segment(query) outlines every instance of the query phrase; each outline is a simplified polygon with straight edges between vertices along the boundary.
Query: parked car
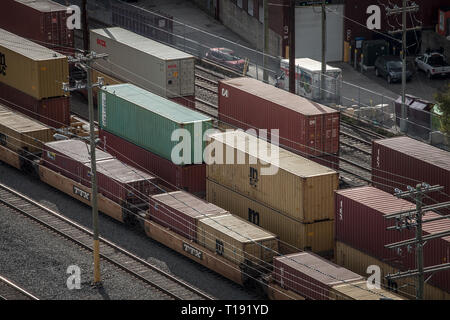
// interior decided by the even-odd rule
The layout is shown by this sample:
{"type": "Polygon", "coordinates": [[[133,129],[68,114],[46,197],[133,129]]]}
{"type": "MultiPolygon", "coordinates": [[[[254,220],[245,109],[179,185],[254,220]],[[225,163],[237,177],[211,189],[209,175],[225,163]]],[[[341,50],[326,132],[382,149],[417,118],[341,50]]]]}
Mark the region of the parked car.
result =
{"type": "MultiPolygon", "coordinates": [[[[375,72],[376,76],[380,76],[386,78],[388,83],[390,83],[402,80],[402,61],[400,57],[396,56],[381,56],[376,59],[375,64],[375,72]]],[[[407,62],[406,69],[406,80],[408,81],[411,79],[414,72],[412,66],[407,62]]]]}
{"type": "Polygon", "coordinates": [[[209,59],[219,63],[224,64],[233,69],[235,69],[239,71],[243,71],[245,63],[245,60],[241,58],[234,55],[234,51],[230,49],[224,48],[210,48],[207,52],[205,56],[209,59]]]}
{"type": "Polygon", "coordinates": [[[415,63],[418,70],[424,71],[429,79],[433,78],[435,76],[446,76],[450,75],[450,66],[445,59],[444,55],[438,52],[430,52],[420,56],[415,59],[415,63]]]}

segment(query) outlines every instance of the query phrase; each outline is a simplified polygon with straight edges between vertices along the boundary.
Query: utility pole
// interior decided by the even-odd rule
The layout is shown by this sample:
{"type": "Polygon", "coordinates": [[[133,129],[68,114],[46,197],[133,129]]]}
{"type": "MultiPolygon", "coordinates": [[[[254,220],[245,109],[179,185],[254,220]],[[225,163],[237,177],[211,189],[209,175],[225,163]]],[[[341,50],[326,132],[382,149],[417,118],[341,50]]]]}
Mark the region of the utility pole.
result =
{"type": "Polygon", "coordinates": [[[86,85],[77,84],[75,88],[70,88],[68,83],[63,83],[63,91],[73,91],[85,88],[87,88],[88,94],[89,113],[90,133],[90,147],[91,169],[91,173],[92,193],[91,198],[93,225],[93,249],[94,271],[94,277],[93,284],[98,286],[101,282],[100,275],[99,236],[98,223],[98,199],[97,201],[98,192],[96,166],[96,142],[94,122],[94,113],[92,87],[103,86],[103,79],[99,78],[97,83],[92,84],[91,75],[91,63],[95,60],[108,57],[108,54],[96,54],[94,51],[85,56],[78,54],[75,58],[69,57],[69,62],[74,63],[85,70],[87,74],[87,81],[86,85]]]}
{"type": "Polygon", "coordinates": [[[89,36],[88,19],[87,0],[82,0],[82,19],[83,39],[83,48],[87,53],[89,50],[90,43],[89,36]]]}
{"type": "Polygon", "coordinates": [[[406,92],[405,94],[406,86],[406,49],[407,51],[406,35],[408,31],[420,30],[422,28],[420,26],[416,27],[407,28],[406,21],[406,13],[416,12],[419,10],[419,6],[414,3],[408,6],[408,0],[402,0],[402,8],[395,6],[392,8],[386,6],[386,14],[388,17],[394,15],[402,14],[402,29],[389,31],[390,34],[395,34],[402,33],[402,50],[401,54],[402,62],[402,89],[401,93],[402,97],[402,103],[400,125],[400,130],[403,132],[407,132],[408,128],[407,117],[407,111],[405,102],[406,100],[406,92]]]}
{"type": "Polygon", "coordinates": [[[269,15],[268,4],[268,0],[264,0],[263,4],[264,18],[264,57],[263,68],[264,66],[263,73],[263,78],[264,82],[268,82],[268,74],[267,70],[268,66],[268,60],[267,56],[269,49],[269,15]]]}
{"type": "Polygon", "coordinates": [[[326,0],[322,0],[321,7],[323,8],[321,9],[322,13],[321,17],[322,23],[322,53],[321,70],[320,91],[320,96],[323,101],[325,98],[325,85],[326,79],[325,81],[326,67],[326,40],[327,42],[326,33],[326,25],[327,27],[326,18],[326,0]]]}
{"type": "Polygon", "coordinates": [[[424,268],[423,252],[425,243],[431,239],[444,237],[450,235],[449,231],[423,236],[422,231],[423,224],[433,221],[450,218],[450,217],[441,215],[440,217],[430,219],[423,221],[423,211],[433,211],[444,208],[450,207],[450,202],[440,203],[423,207],[423,198],[425,194],[442,190],[445,187],[439,186],[430,186],[426,183],[422,183],[413,188],[408,185],[408,191],[401,191],[397,189],[395,196],[399,198],[414,198],[416,205],[416,209],[386,215],[384,219],[396,219],[396,225],[386,229],[401,231],[405,229],[415,228],[415,239],[411,239],[391,244],[385,245],[386,248],[398,248],[399,251],[401,246],[407,246],[408,252],[413,245],[417,246],[415,252],[416,262],[417,269],[399,273],[387,275],[386,278],[391,280],[405,277],[416,276],[416,300],[423,300],[424,284],[424,274],[427,273],[450,269],[450,263],[424,268]]]}
{"type": "Polygon", "coordinates": [[[296,72],[295,59],[295,0],[290,0],[289,23],[289,92],[296,94],[295,76],[296,72]]]}

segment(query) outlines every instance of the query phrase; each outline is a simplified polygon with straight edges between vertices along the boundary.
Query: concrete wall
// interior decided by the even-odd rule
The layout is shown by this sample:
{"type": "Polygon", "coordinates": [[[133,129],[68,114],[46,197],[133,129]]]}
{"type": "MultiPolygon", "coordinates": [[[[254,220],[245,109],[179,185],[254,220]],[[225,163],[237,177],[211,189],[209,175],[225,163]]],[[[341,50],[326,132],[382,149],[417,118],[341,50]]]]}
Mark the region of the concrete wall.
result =
{"type": "Polygon", "coordinates": [[[426,52],[427,48],[434,49],[438,49],[441,47],[445,48],[444,49],[444,54],[448,62],[449,60],[450,62],[450,41],[445,38],[445,37],[438,34],[434,31],[430,30],[424,30],[422,33],[422,40],[421,53],[426,52]]]}
{"type": "MultiPolygon", "coordinates": [[[[220,19],[224,25],[234,32],[238,34],[252,45],[259,50],[262,50],[264,41],[263,36],[263,24],[256,18],[249,15],[245,10],[240,8],[229,0],[219,0],[220,15],[220,19]]],[[[282,37],[269,28],[269,54],[275,56],[281,56],[282,42],[282,37]]],[[[197,2],[202,0],[193,0],[197,2]]]]}
{"type": "Polygon", "coordinates": [[[214,0],[191,0],[191,2],[195,3],[198,7],[212,16],[214,16],[214,0]]]}

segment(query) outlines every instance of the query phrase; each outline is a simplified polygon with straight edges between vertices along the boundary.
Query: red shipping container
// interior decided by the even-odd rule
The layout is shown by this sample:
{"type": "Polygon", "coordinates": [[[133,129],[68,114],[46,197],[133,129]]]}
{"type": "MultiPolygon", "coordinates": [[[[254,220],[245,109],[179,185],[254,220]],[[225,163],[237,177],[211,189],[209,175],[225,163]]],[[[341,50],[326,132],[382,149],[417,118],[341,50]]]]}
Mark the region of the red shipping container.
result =
{"type": "Polygon", "coordinates": [[[70,97],[58,97],[39,100],[5,84],[0,82],[0,103],[10,108],[18,111],[47,125],[54,128],[59,128],[70,125],[70,97]]]}
{"type": "Polygon", "coordinates": [[[0,10],[3,14],[0,20],[0,28],[7,30],[20,36],[36,42],[41,45],[45,46],[66,55],[72,55],[74,52],[74,31],[67,28],[67,19],[71,14],[67,14],[67,7],[49,0],[0,0],[0,10]]]}
{"type": "Polygon", "coordinates": [[[339,137],[340,113],[333,109],[254,79],[243,77],[219,81],[219,102],[218,109],[220,121],[246,130],[250,128],[265,129],[279,129],[279,145],[297,150],[302,154],[317,156],[332,154],[337,154],[339,150],[339,137]]]}
{"type": "MultiPolygon", "coordinates": [[[[374,186],[388,192],[393,193],[395,188],[402,190],[407,190],[408,185],[414,187],[419,183],[424,182],[430,185],[440,185],[445,188],[440,192],[433,192],[428,194],[429,198],[425,197],[424,204],[432,204],[436,202],[445,202],[450,201],[450,153],[422,142],[413,139],[408,137],[397,137],[388,139],[374,141],[372,145],[372,179],[374,186]]],[[[442,209],[439,211],[445,214],[450,214],[450,209],[442,209]]]]}
{"type": "MultiPolygon", "coordinates": [[[[388,244],[415,238],[415,228],[399,231],[386,229],[395,225],[395,219],[386,220],[384,216],[390,214],[416,208],[415,204],[399,198],[371,186],[363,187],[336,191],[336,200],[335,233],[336,239],[401,270],[416,269],[414,247],[409,253],[406,247],[402,247],[402,252],[383,247],[388,244]]],[[[450,262],[450,236],[442,238],[429,240],[424,247],[424,267],[450,262]]],[[[450,219],[444,219],[423,224],[423,236],[450,230],[450,219]]],[[[441,289],[450,291],[450,270],[436,272],[429,281],[441,289]]],[[[423,218],[424,221],[440,216],[433,212],[426,212],[423,218]]]]}
{"type": "MultiPolygon", "coordinates": [[[[148,174],[123,163],[116,159],[109,159],[107,160],[97,161],[97,166],[98,192],[117,203],[122,204],[126,203],[133,204],[148,204],[148,200],[150,195],[159,193],[158,179],[148,174]]],[[[83,181],[86,186],[91,187],[91,165],[89,162],[84,164],[84,169],[83,171],[84,177],[83,181]]]]}
{"type": "MultiPolygon", "coordinates": [[[[89,153],[90,147],[89,145],[79,140],[63,140],[46,143],[42,156],[44,166],[69,178],[75,181],[86,185],[90,184],[90,177],[86,177],[84,173],[86,171],[85,167],[85,163],[89,163],[90,159],[89,153]]],[[[113,159],[111,155],[97,148],[96,151],[96,160],[100,161],[108,159],[113,159]]]]}
{"type": "Polygon", "coordinates": [[[177,103],[194,110],[196,110],[195,103],[195,96],[179,96],[181,97],[167,98],[170,100],[177,103]]]}
{"type": "Polygon", "coordinates": [[[170,229],[188,239],[196,241],[197,237],[197,220],[204,218],[229,214],[229,212],[211,203],[205,201],[183,191],[177,191],[156,195],[150,197],[150,204],[149,208],[150,218],[159,224],[170,229]]]}
{"type": "Polygon", "coordinates": [[[100,129],[99,132],[99,137],[101,141],[100,147],[113,155],[118,159],[135,167],[143,171],[148,172],[160,179],[161,183],[165,185],[169,191],[173,191],[177,189],[181,189],[200,196],[204,196],[206,192],[206,164],[200,164],[180,166],[151,152],[146,150],[108,132],[100,129]]]}
{"type": "Polygon", "coordinates": [[[301,252],[279,257],[274,257],[273,264],[274,269],[272,275],[276,283],[285,289],[291,290],[301,295],[309,300],[329,300],[331,295],[332,286],[351,282],[365,280],[359,275],[311,253],[305,252],[301,252]]]}

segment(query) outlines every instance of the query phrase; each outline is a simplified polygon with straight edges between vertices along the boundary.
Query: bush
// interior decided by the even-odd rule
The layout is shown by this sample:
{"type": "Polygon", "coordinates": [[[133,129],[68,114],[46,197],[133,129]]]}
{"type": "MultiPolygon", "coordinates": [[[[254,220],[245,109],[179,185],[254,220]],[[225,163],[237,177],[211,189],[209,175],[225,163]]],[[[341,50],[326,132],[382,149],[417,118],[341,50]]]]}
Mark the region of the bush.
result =
{"type": "Polygon", "coordinates": [[[439,106],[439,108],[442,112],[441,123],[441,130],[448,135],[450,135],[450,84],[446,92],[436,94],[435,98],[439,106]]]}

